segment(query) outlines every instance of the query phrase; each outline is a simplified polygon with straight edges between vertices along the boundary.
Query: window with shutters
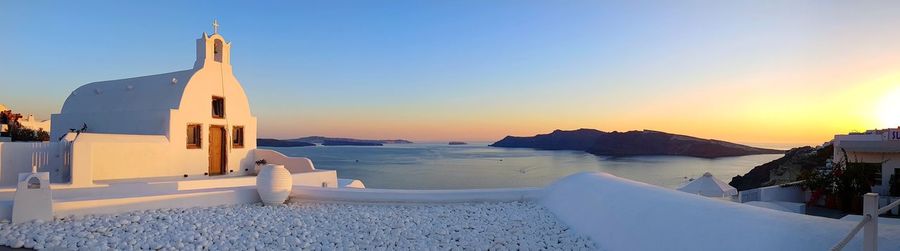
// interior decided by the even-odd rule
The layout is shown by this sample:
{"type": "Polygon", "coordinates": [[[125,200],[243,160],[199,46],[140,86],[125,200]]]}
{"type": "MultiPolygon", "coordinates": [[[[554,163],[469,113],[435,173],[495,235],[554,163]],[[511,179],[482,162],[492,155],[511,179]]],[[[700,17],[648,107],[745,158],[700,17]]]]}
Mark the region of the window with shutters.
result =
{"type": "Polygon", "coordinates": [[[198,124],[191,124],[187,126],[187,136],[186,140],[188,149],[197,149],[201,148],[202,130],[202,125],[198,124]]]}
{"type": "Polygon", "coordinates": [[[243,126],[234,126],[232,132],[232,147],[235,148],[243,148],[244,144],[244,130],[243,126]]]}
{"type": "Polygon", "coordinates": [[[224,102],[225,102],[224,98],[216,96],[212,97],[212,117],[215,118],[224,118],[225,116],[225,107],[224,102]]]}

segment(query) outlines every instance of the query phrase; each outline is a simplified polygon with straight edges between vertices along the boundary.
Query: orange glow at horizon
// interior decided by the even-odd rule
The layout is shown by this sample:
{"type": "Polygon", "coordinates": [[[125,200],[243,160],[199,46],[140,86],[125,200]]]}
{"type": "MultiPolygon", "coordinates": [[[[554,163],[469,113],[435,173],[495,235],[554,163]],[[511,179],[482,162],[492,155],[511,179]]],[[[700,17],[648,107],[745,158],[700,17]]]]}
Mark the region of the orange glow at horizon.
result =
{"type": "Polygon", "coordinates": [[[573,104],[527,104],[526,109],[515,109],[502,105],[489,105],[430,111],[408,109],[398,114],[393,110],[378,114],[367,114],[355,111],[333,111],[306,115],[301,119],[270,120],[263,118],[260,124],[260,137],[288,138],[315,135],[342,137],[393,139],[408,139],[414,141],[445,141],[456,140],[489,142],[498,140],[507,135],[524,136],[547,133],[557,129],[569,130],[581,128],[590,128],[606,131],[623,131],[648,129],[761,146],[784,145],[788,146],[817,145],[832,139],[832,135],[877,128],[897,127],[900,74],[891,74],[845,85],[832,83],[810,89],[809,85],[792,86],[775,84],[768,86],[750,88],[748,82],[765,80],[753,79],[672,92],[665,95],[648,95],[646,101],[612,109],[604,109],[598,105],[580,104],[581,109],[566,109],[573,104]]]}
{"type": "MultiPolygon", "coordinates": [[[[565,5],[548,1],[424,1],[413,4],[401,1],[389,8],[349,7],[344,3],[292,3],[261,5],[245,2],[215,5],[218,19],[227,24],[222,31],[234,44],[232,64],[257,120],[259,138],[293,138],[313,135],[378,139],[406,139],[418,142],[493,142],[508,135],[525,136],[586,127],[604,131],[654,130],[758,146],[820,145],[837,134],[900,126],[900,29],[900,1],[869,3],[833,1],[775,1],[764,4],[725,1],[665,3],[655,6],[627,1],[567,1],[565,5]],[[396,9],[416,9],[396,16],[396,9]]],[[[67,97],[82,84],[190,69],[196,59],[195,39],[213,19],[194,15],[210,8],[208,3],[188,1],[159,4],[120,4],[121,11],[108,11],[104,2],[48,2],[0,1],[0,33],[8,39],[0,39],[0,65],[0,102],[17,112],[44,120],[59,112],[67,97]],[[67,38],[65,47],[47,35],[67,38]],[[172,13],[160,20],[159,12],[172,13]],[[147,27],[137,33],[133,27],[147,27]]]]}

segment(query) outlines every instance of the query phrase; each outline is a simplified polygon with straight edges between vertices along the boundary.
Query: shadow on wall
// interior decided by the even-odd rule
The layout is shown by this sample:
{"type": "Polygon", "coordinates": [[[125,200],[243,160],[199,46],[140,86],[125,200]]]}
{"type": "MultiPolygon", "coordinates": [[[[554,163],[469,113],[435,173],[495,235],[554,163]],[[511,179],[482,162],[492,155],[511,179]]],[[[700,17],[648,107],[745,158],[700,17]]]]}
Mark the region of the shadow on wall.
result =
{"type": "Polygon", "coordinates": [[[50,172],[50,183],[59,183],[68,182],[68,170],[64,169],[65,164],[66,150],[69,144],[65,141],[57,142],[6,142],[0,143],[0,187],[15,187],[16,185],[19,173],[31,173],[33,164],[38,166],[38,172],[50,172]]]}

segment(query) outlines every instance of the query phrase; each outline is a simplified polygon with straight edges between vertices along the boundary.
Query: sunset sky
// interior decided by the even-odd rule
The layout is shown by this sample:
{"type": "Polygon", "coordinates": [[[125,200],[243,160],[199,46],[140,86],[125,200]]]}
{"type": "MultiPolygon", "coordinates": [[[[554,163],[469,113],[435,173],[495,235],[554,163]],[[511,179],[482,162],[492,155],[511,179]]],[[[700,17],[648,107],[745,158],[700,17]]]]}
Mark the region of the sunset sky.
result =
{"type": "Polygon", "coordinates": [[[258,118],[260,136],[282,138],[316,135],[368,138],[400,138],[418,141],[495,141],[506,135],[533,135],[559,129],[595,128],[603,131],[649,129],[764,146],[786,146],[823,143],[837,133],[900,126],[900,1],[831,2],[827,1],[641,1],[633,2],[583,1],[297,1],[261,4],[214,1],[100,1],[78,2],[38,1],[0,1],[0,102],[22,113],[33,113],[44,119],[59,111],[69,92],[88,82],[140,76],[189,69],[194,63],[194,41],[217,17],[222,35],[232,42],[232,64],[258,118]]]}

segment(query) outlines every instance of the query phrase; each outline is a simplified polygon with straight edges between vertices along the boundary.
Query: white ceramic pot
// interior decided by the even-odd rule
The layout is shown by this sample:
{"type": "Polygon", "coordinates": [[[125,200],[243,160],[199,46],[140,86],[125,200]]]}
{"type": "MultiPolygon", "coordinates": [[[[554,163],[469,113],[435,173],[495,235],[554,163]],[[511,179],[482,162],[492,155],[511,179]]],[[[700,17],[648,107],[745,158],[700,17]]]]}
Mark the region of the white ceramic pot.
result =
{"type": "Polygon", "coordinates": [[[290,194],[292,186],[292,178],[290,172],[282,165],[267,164],[262,167],[257,175],[256,182],[258,193],[263,203],[267,205],[275,205],[282,204],[286,201],[290,194]]]}

